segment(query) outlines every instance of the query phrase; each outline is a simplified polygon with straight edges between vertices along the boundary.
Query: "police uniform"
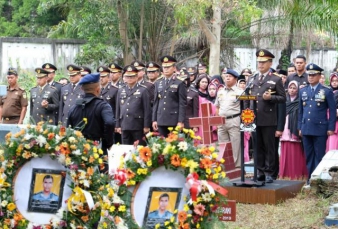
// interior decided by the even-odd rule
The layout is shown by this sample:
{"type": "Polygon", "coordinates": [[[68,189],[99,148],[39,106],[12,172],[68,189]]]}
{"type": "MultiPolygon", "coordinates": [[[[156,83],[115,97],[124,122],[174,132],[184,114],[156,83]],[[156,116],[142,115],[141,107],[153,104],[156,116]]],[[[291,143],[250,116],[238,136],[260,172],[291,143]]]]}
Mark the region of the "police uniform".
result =
{"type": "MultiPolygon", "coordinates": [[[[101,86],[100,97],[102,99],[106,101],[111,107],[114,114],[115,114],[116,110],[116,103],[118,88],[110,83],[108,81],[108,84],[104,87],[101,86]]],[[[107,67],[105,66],[101,66],[97,68],[97,70],[100,74],[100,77],[109,77],[110,71],[111,70],[107,67]]]]}
{"type": "MultiPolygon", "coordinates": [[[[92,140],[98,141],[102,142],[102,148],[105,154],[107,153],[107,149],[113,145],[113,134],[115,123],[114,115],[111,108],[109,104],[102,99],[94,95],[95,94],[85,93],[83,98],[78,99],[76,103],[70,110],[68,114],[67,125],[75,129],[80,127],[83,123],[83,119],[86,118],[87,119],[87,123],[81,131],[85,138],[92,140]]],[[[79,83],[79,86],[88,84],[97,83],[99,86],[99,74],[88,74],[82,78],[79,83]]]]}
{"type": "MultiPolygon", "coordinates": [[[[219,142],[231,142],[234,160],[236,167],[241,167],[241,147],[240,149],[241,144],[240,123],[240,113],[241,115],[240,106],[240,101],[235,97],[242,94],[243,90],[237,87],[237,83],[231,87],[227,87],[223,89],[219,90],[215,101],[215,105],[219,111],[219,116],[225,117],[226,121],[225,124],[218,126],[218,138],[219,142]]],[[[231,69],[227,69],[227,74],[231,75],[237,79],[239,76],[237,72],[231,69]]]]}
{"type": "MultiPolygon", "coordinates": [[[[299,99],[300,97],[299,109],[298,128],[301,132],[306,159],[306,163],[308,171],[309,177],[321,161],[325,153],[326,147],[326,143],[328,136],[328,131],[335,131],[336,113],[336,107],[333,93],[331,89],[319,83],[316,85],[309,85],[299,90],[299,99]]],[[[309,64],[306,68],[308,75],[319,74],[324,70],[315,64],[309,64]]]]}
{"type": "MultiPolygon", "coordinates": [[[[277,103],[285,103],[286,99],[286,95],[281,78],[273,74],[271,70],[266,73],[257,73],[248,80],[248,82],[253,84],[250,90],[252,95],[257,96],[257,101],[251,101],[251,108],[253,108],[253,102],[256,102],[256,123],[257,127],[254,136],[257,142],[257,158],[258,180],[263,182],[265,179],[268,184],[274,181],[272,177],[275,170],[276,163],[275,154],[275,133],[277,126],[277,103]],[[271,100],[264,100],[262,95],[266,92],[271,92],[271,100]]],[[[269,50],[262,49],[256,52],[257,61],[262,62],[273,60],[274,56],[269,50]]]]}
{"type": "MultiPolygon", "coordinates": [[[[57,69],[58,68],[54,65],[50,63],[46,63],[42,65],[42,68],[47,71],[51,73],[54,73],[57,69]]],[[[49,83],[50,82],[46,82],[51,86],[54,87],[58,90],[57,91],[59,97],[59,101],[60,99],[61,88],[64,86],[60,83],[58,81],[57,83],[54,79],[53,81],[49,83]]],[[[58,122],[58,110],[55,110],[55,124],[59,123],[58,122]]]]}
{"type": "MultiPolygon", "coordinates": [[[[44,121],[53,124],[55,123],[55,110],[57,110],[59,106],[59,100],[57,92],[57,89],[51,86],[47,83],[41,88],[40,86],[33,87],[30,91],[30,115],[36,124],[37,123],[41,121],[44,121]],[[47,108],[41,106],[41,104],[43,100],[47,100],[48,104],[47,108]]],[[[35,70],[37,73],[37,77],[47,77],[48,72],[41,68],[36,68],[35,70]]]]}
{"type": "MultiPolygon", "coordinates": [[[[113,63],[110,63],[108,67],[112,74],[113,73],[122,73],[123,68],[117,64],[113,63]]],[[[125,85],[122,79],[122,77],[121,77],[115,82],[111,81],[111,84],[116,87],[119,88],[123,87],[125,85]]]]}
{"type": "MultiPolygon", "coordinates": [[[[84,93],[79,83],[75,83],[75,84],[70,83],[62,87],[61,92],[60,98],[59,117],[59,121],[63,124],[61,125],[66,126],[68,117],[68,113],[72,106],[75,105],[77,99],[79,99],[83,98],[84,94],[84,93]]],[[[68,75],[74,75],[80,73],[81,73],[82,68],[74,65],[70,65],[66,67],[69,72],[68,75]]]]}
{"type": "MultiPolygon", "coordinates": [[[[28,104],[27,95],[26,91],[22,88],[21,88],[16,84],[14,88],[7,87],[7,95],[0,97],[1,115],[3,124],[18,124],[20,120],[21,113],[23,109],[27,108],[28,104]]],[[[16,70],[12,68],[9,68],[7,75],[13,75],[17,76],[18,75],[16,70]]]]}
{"type": "Polygon", "coordinates": [[[90,68],[85,66],[81,66],[81,75],[82,77],[88,74],[91,74],[91,69],[90,68]]]}
{"type": "MultiPolygon", "coordinates": [[[[182,79],[177,77],[178,76],[174,73],[170,78],[165,77],[155,82],[154,101],[152,120],[157,123],[160,134],[164,136],[167,136],[169,132],[168,127],[176,127],[179,122],[184,123],[186,116],[187,93],[187,89],[186,85],[182,79]]],[[[170,56],[164,56],[161,58],[162,66],[165,67],[171,66],[176,63],[176,59],[170,56]]]]}
{"type": "MultiPolygon", "coordinates": [[[[139,140],[141,145],[146,145],[143,139],[144,135],[144,128],[150,128],[151,124],[151,115],[149,95],[147,90],[144,85],[136,84],[131,88],[127,85],[124,87],[119,89],[117,97],[116,116],[117,114],[117,128],[121,128],[122,132],[122,143],[132,145],[135,141],[139,140]]],[[[130,65],[124,68],[125,73],[123,74],[126,76],[137,77],[137,69],[130,65]]]]}
{"type": "Polygon", "coordinates": [[[160,71],[161,67],[156,63],[152,61],[151,61],[147,63],[146,66],[147,73],[154,72],[152,73],[158,72],[159,76],[154,80],[149,78],[149,75],[148,78],[149,82],[153,83],[156,82],[157,79],[160,78],[160,71]]]}
{"type": "Polygon", "coordinates": [[[58,202],[59,200],[59,199],[58,195],[57,195],[53,193],[51,193],[47,196],[45,196],[43,191],[39,192],[33,195],[32,199],[36,201],[54,201],[58,202]]]}
{"type": "Polygon", "coordinates": [[[148,215],[148,219],[169,219],[173,216],[173,212],[172,214],[171,212],[167,210],[162,214],[160,214],[159,210],[157,210],[150,212],[148,215]]]}

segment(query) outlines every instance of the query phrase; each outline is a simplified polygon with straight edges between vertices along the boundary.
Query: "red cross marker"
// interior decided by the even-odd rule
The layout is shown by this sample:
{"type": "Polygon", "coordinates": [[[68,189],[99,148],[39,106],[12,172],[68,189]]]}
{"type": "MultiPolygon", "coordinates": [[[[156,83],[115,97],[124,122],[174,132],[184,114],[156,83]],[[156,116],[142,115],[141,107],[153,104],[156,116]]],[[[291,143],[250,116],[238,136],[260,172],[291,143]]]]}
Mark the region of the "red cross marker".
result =
{"type": "Polygon", "coordinates": [[[197,127],[202,128],[202,137],[201,135],[202,144],[207,144],[207,145],[212,143],[212,129],[211,131],[212,126],[216,126],[220,125],[225,124],[225,117],[217,116],[212,116],[212,112],[211,103],[202,103],[201,106],[201,111],[202,117],[199,117],[189,118],[189,121],[190,127],[197,127]]]}

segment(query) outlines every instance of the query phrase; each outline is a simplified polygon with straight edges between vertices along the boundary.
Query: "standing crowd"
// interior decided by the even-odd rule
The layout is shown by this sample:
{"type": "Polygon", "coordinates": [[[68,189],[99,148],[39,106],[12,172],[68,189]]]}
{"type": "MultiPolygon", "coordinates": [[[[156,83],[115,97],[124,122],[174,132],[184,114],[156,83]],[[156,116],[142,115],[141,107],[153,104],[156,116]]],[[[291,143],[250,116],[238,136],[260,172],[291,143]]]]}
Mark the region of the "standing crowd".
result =
{"type": "Polygon", "coordinates": [[[252,141],[257,143],[257,160],[258,180],[272,183],[276,178],[308,179],[327,151],[338,148],[337,118],[338,86],[338,74],[335,70],[330,76],[330,86],[325,86],[325,79],[322,75],[324,70],[315,64],[307,64],[305,56],[299,55],[286,70],[272,68],[273,54],[266,49],[257,50],[257,73],[253,74],[251,70],[245,67],[239,75],[234,69],[223,68],[220,75],[208,76],[206,64],[200,63],[196,66],[177,68],[177,59],[168,55],[161,57],[161,65],[152,61],[145,64],[140,61],[134,61],[129,65],[122,67],[115,63],[98,67],[93,74],[90,68],[83,66],[67,65],[68,77],[62,78],[57,83],[54,79],[57,67],[50,63],[46,63],[35,69],[38,84],[30,90],[29,94],[18,86],[19,76],[15,69],[9,68],[7,75],[8,84],[6,96],[0,97],[0,121],[5,124],[22,124],[29,106],[30,123],[47,122],[52,125],[61,125],[81,130],[85,137],[92,140],[100,141],[104,150],[116,143],[146,145],[145,136],[149,131],[156,131],[164,136],[168,136],[170,127],[192,128],[196,135],[202,136],[202,128],[190,127],[189,118],[201,116],[201,104],[210,102],[212,115],[225,117],[225,124],[211,127],[212,141],[231,142],[235,167],[241,167],[241,144],[244,145],[244,162],[250,161],[249,149],[252,141]],[[241,103],[236,97],[243,94],[256,96],[256,100],[243,102],[243,107],[252,109],[256,116],[256,133],[244,132],[244,142],[241,141],[241,103]]]}

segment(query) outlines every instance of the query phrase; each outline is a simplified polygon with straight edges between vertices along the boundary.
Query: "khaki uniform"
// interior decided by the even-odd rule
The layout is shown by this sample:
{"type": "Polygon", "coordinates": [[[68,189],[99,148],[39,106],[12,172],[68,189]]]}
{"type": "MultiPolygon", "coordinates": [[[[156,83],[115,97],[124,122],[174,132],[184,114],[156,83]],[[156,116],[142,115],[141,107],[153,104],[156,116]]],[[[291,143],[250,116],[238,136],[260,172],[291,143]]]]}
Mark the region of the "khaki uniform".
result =
{"type": "Polygon", "coordinates": [[[1,123],[8,124],[18,124],[18,123],[20,119],[21,112],[23,107],[27,107],[28,105],[27,94],[25,90],[17,86],[11,90],[8,85],[7,90],[7,95],[2,97],[0,97],[0,106],[2,106],[2,114],[3,122],[1,123]]]}
{"type": "Polygon", "coordinates": [[[234,160],[236,167],[241,167],[241,147],[240,149],[241,144],[240,125],[240,101],[236,101],[236,95],[240,95],[243,91],[236,86],[230,88],[226,88],[219,90],[215,101],[215,105],[219,110],[219,116],[223,116],[226,119],[225,124],[218,127],[218,138],[219,142],[231,142],[232,146],[234,160]]]}

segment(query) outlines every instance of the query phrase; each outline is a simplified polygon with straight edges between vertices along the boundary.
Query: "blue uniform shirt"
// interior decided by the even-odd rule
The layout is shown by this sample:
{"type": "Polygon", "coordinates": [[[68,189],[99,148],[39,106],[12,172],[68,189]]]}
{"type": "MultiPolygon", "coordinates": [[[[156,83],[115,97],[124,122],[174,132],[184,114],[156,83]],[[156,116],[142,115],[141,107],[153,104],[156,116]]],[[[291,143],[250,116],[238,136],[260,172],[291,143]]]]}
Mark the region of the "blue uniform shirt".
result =
{"type": "Polygon", "coordinates": [[[165,211],[164,214],[160,214],[158,210],[156,210],[151,212],[150,212],[148,216],[148,219],[170,219],[173,215],[174,214],[169,211],[165,211]]]}
{"type": "Polygon", "coordinates": [[[50,193],[49,196],[46,197],[42,191],[40,192],[39,192],[33,195],[32,199],[34,200],[43,201],[58,201],[59,199],[58,195],[54,194],[55,193],[50,193]]]}
{"type": "Polygon", "coordinates": [[[298,129],[301,130],[302,135],[322,136],[327,135],[327,131],[335,131],[336,113],[336,109],[334,97],[332,90],[329,88],[320,84],[319,84],[314,87],[314,92],[311,91],[312,87],[309,85],[301,89],[300,88],[299,97],[300,99],[299,108],[298,129]]]}

